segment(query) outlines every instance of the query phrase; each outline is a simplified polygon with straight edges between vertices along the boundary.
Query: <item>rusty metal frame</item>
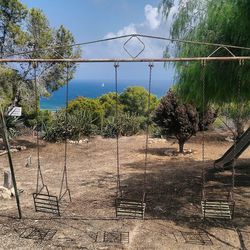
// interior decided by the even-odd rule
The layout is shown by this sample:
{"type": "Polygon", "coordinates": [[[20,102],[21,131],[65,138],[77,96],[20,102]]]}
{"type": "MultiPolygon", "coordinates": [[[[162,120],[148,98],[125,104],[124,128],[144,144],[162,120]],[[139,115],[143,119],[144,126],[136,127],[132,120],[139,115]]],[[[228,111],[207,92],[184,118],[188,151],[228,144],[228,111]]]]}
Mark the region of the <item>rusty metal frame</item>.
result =
{"type": "Polygon", "coordinates": [[[196,62],[218,61],[250,61],[250,56],[239,56],[231,57],[233,56],[223,57],[214,57],[210,56],[212,57],[187,57],[165,58],[99,58],[95,59],[77,58],[63,58],[65,59],[57,58],[53,59],[49,58],[32,58],[34,59],[28,58],[0,58],[0,63],[34,63],[32,62],[39,63],[61,63],[65,62],[76,63],[100,63],[129,62],[190,62],[194,61],[192,62],[198,61],[196,62]]]}

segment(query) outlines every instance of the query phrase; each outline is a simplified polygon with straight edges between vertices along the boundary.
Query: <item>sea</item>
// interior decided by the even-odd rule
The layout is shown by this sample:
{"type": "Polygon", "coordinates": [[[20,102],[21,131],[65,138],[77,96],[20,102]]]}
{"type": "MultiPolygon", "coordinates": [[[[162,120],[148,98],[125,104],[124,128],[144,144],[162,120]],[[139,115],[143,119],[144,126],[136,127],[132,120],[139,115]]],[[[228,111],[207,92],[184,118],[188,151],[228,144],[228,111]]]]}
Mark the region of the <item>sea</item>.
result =
{"type": "MultiPolygon", "coordinates": [[[[115,85],[114,80],[72,80],[69,84],[69,101],[74,99],[80,96],[90,98],[96,98],[106,93],[113,92],[115,91],[115,85]]],[[[46,110],[55,111],[65,107],[66,91],[66,86],[63,86],[56,91],[52,92],[49,98],[42,97],[40,101],[40,109],[46,110]]],[[[165,95],[171,85],[167,80],[154,80],[151,86],[151,93],[155,95],[159,98],[165,95]]],[[[124,91],[127,87],[134,86],[142,86],[146,89],[148,89],[148,80],[125,80],[119,82],[118,87],[118,92],[120,93],[124,91]]]]}

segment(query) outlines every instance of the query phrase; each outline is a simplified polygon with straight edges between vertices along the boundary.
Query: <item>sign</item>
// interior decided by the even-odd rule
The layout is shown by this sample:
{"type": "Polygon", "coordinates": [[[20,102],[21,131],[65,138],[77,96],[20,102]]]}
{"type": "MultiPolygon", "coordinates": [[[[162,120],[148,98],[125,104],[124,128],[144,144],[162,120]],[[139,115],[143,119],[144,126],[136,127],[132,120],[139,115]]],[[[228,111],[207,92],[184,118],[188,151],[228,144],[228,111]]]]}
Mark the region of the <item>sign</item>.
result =
{"type": "Polygon", "coordinates": [[[9,116],[16,117],[20,117],[22,114],[22,107],[14,107],[10,108],[10,109],[7,114],[9,116]]]}

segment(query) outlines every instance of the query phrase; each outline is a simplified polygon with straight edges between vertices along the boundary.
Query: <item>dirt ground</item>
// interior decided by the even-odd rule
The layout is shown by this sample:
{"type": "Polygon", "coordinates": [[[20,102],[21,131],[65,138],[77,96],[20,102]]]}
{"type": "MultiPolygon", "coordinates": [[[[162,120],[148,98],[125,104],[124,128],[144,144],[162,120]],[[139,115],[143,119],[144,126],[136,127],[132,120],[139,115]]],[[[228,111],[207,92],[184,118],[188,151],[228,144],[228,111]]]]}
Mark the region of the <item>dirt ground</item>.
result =
{"type": "MultiPolygon", "coordinates": [[[[89,143],[68,145],[68,172],[72,201],[63,210],[61,217],[34,212],[32,193],[35,191],[37,159],[35,139],[28,136],[19,138],[14,144],[27,146],[27,150],[12,154],[17,180],[18,188],[23,190],[20,197],[23,219],[19,220],[15,218],[17,214],[15,200],[0,200],[0,249],[130,249],[134,250],[183,249],[250,249],[250,149],[246,150],[237,161],[235,181],[235,216],[232,221],[202,220],[200,204],[201,192],[202,150],[202,144],[201,135],[197,135],[185,145],[185,148],[195,150],[193,154],[182,156],[166,156],[163,152],[178,148],[177,143],[173,140],[154,139],[150,138],[146,180],[147,205],[145,220],[125,219],[116,220],[114,202],[116,195],[116,143],[115,139],[92,138],[89,143]],[[27,158],[32,155],[32,167],[25,167],[27,158]]],[[[143,191],[145,144],[145,135],[132,136],[119,139],[121,172],[121,184],[128,194],[134,196],[143,191]]],[[[60,143],[54,144],[42,142],[41,149],[41,166],[44,174],[44,178],[51,194],[58,195],[64,159],[64,145],[60,143]]],[[[229,168],[222,171],[213,171],[213,161],[222,156],[232,143],[225,140],[226,135],[210,132],[205,134],[205,168],[209,173],[207,182],[230,184],[231,178],[229,168]]],[[[3,173],[8,167],[7,155],[0,156],[0,186],[3,182],[3,173]]]]}

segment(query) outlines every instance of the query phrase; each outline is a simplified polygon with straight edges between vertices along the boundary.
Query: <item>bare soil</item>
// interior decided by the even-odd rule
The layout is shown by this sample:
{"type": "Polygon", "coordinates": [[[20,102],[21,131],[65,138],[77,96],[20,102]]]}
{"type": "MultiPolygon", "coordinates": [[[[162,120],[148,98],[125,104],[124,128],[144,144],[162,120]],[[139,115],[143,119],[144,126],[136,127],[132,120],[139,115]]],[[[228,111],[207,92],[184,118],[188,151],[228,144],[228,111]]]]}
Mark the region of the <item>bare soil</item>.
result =
{"type": "MultiPolygon", "coordinates": [[[[17,219],[17,212],[14,198],[10,200],[0,200],[0,249],[141,249],[145,250],[176,249],[250,249],[250,149],[246,150],[237,161],[235,180],[235,196],[236,204],[234,221],[202,220],[200,204],[202,183],[201,177],[202,167],[208,172],[208,183],[212,183],[218,186],[222,184],[231,184],[231,170],[213,171],[213,161],[222,156],[232,143],[226,141],[227,133],[221,134],[206,131],[205,138],[205,165],[202,161],[202,145],[201,134],[194,137],[185,145],[185,149],[192,149],[194,153],[185,155],[165,156],[165,151],[177,149],[179,145],[173,140],[167,140],[150,138],[149,145],[146,183],[147,203],[145,220],[125,219],[116,220],[114,202],[116,195],[116,139],[105,139],[100,137],[92,138],[89,143],[68,145],[68,179],[71,191],[72,201],[63,211],[61,217],[40,213],[34,211],[32,194],[36,187],[37,156],[35,138],[28,136],[18,138],[13,144],[27,146],[27,150],[12,153],[18,188],[24,190],[20,196],[23,219],[17,219]],[[30,168],[25,167],[27,158],[32,155],[32,164],[30,168]]],[[[143,192],[143,185],[145,166],[145,135],[132,136],[119,139],[121,184],[126,194],[134,198],[143,192]]],[[[44,179],[51,193],[58,196],[64,163],[64,144],[60,143],[56,144],[41,142],[41,165],[44,175],[44,179]]],[[[3,172],[8,169],[7,155],[0,157],[0,186],[3,182],[3,172]]],[[[220,188],[222,194],[225,188],[220,188]]]]}

